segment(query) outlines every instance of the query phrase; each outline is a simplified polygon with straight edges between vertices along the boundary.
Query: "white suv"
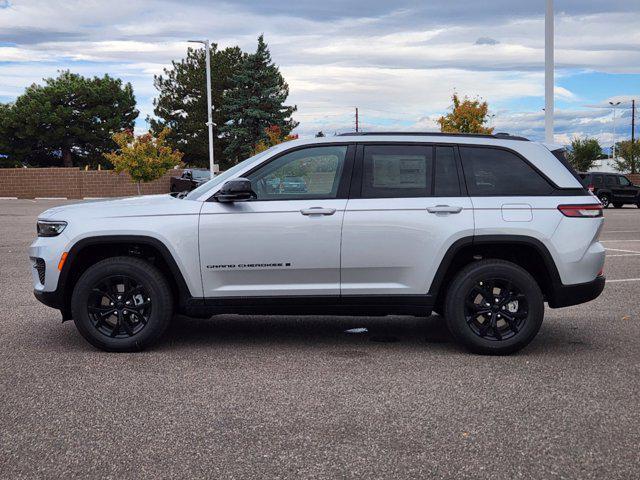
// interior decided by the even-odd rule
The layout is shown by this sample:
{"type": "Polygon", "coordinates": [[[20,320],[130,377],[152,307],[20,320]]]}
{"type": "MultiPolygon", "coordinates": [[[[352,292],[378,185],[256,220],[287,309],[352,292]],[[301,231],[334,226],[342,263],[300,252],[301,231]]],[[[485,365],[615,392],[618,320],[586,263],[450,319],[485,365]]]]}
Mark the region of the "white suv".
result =
{"type": "Polygon", "coordinates": [[[472,351],[483,353],[510,353],[528,345],[541,327],[545,300],[552,309],[585,302],[597,297],[604,288],[604,249],[597,239],[603,224],[601,203],[584,188],[557,148],[504,134],[490,136],[468,135],[377,133],[291,141],[272,148],[241,163],[187,194],[146,196],[63,206],[44,211],[38,220],[38,238],[29,248],[36,298],[61,311],[64,319],[73,319],[82,335],[94,345],[105,350],[126,351],[145,348],[160,338],[175,312],[205,318],[217,313],[378,315],[401,314],[427,316],[433,311],[443,314],[453,336],[472,351]]]}

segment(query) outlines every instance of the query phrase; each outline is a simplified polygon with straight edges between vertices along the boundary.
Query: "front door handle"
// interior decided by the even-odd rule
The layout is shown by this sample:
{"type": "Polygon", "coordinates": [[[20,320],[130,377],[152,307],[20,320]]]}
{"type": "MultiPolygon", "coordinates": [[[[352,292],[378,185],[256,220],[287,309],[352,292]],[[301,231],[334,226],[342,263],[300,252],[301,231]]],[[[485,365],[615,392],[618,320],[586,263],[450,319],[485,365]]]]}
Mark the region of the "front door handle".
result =
{"type": "Polygon", "coordinates": [[[441,205],[437,205],[433,207],[427,207],[427,211],[430,213],[439,214],[439,213],[446,214],[455,214],[460,213],[463,209],[462,207],[458,206],[441,205]]]}
{"type": "Polygon", "coordinates": [[[336,209],[332,208],[316,207],[313,207],[309,208],[301,209],[300,212],[303,215],[333,215],[336,211],[336,209]]]}

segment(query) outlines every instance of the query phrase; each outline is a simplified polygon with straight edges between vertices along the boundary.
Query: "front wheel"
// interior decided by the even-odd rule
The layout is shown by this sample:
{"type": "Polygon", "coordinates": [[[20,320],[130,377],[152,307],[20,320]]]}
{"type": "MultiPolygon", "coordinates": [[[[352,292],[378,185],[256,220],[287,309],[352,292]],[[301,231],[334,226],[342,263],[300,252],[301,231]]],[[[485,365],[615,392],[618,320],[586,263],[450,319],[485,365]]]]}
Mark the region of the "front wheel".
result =
{"type": "Polygon", "coordinates": [[[542,293],[534,278],[526,271],[517,265],[507,261],[487,259],[475,262],[462,269],[453,280],[447,292],[445,308],[445,318],[448,327],[454,337],[471,351],[483,354],[507,354],[515,352],[527,346],[538,332],[542,323],[544,314],[544,302],[542,293]]]}
{"type": "Polygon", "coordinates": [[[172,295],[168,284],[162,273],[153,265],[140,259],[129,257],[114,257],[100,261],[86,270],[79,279],[74,289],[71,301],[72,314],[77,328],[85,339],[98,348],[108,351],[132,351],[141,350],[155,343],[165,331],[170,322],[173,312],[172,295]]]}

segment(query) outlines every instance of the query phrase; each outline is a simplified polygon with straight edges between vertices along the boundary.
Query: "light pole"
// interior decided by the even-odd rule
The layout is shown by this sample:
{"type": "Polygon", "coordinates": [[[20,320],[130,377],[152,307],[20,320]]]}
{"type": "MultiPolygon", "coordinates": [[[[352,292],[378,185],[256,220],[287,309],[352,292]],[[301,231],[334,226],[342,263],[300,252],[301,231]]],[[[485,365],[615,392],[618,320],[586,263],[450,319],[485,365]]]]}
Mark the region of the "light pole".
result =
{"type": "Polygon", "coordinates": [[[554,143],[554,128],[553,124],[554,120],[554,19],[553,0],[546,0],[545,27],[545,141],[548,143],[554,143]]]}
{"type": "Polygon", "coordinates": [[[212,104],[211,81],[210,58],[210,43],[208,39],[203,40],[188,40],[192,43],[200,43],[204,45],[205,49],[206,68],[207,100],[207,119],[209,150],[209,159],[211,178],[215,175],[215,169],[213,145],[213,137],[212,104]]]}
{"type": "Polygon", "coordinates": [[[615,161],[615,150],[616,146],[615,144],[616,136],[615,132],[616,114],[616,108],[620,105],[621,101],[615,102],[609,101],[609,104],[612,106],[613,110],[613,138],[612,157],[615,161]]]}

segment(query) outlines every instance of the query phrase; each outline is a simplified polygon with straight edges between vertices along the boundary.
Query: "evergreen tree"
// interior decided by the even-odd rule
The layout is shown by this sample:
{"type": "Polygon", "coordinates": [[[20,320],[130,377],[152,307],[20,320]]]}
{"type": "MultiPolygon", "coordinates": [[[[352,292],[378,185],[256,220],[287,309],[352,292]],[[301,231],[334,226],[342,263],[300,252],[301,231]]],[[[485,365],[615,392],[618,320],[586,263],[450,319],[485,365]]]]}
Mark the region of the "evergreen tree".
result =
{"type": "Polygon", "coordinates": [[[224,107],[231,120],[221,130],[228,143],[225,152],[228,167],[249,156],[260,141],[268,142],[266,132],[269,127],[277,126],[285,137],[299,124],[290,117],[297,107],[284,105],[289,93],[289,88],[278,68],[272,61],[268,47],[262,35],[258,39],[258,46],[256,52],[245,57],[242,62],[239,70],[232,78],[233,87],[224,96],[224,107]]]}
{"type": "Polygon", "coordinates": [[[0,108],[0,147],[11,161],[40,166],[60,165],[70,166],[100,162],[103,154],[117,147],[112,138],[113,134],[124,129],[132,129],[138,113],[131,83],[123,85],[121,80],[109,76],[86,78],[63,70],[58,77],[45,79],[45,86],[34,84],[26,89],[24,94],[18,97],[14,103],[0,108]]]}
{"type": "MultiPolygon", "coordinates": [[[[170,129],[167,139],[168,144],[184,153],[183,161],[192,166],[209,166],[208,152],[206,73],[205,50],[188,48],[187,57],[179,61],[172,61],[172,67],[164,70],[164,75],[154,76],[154,85],[159,91],[159,96],[154,101],[154,113],[157,118],[149,118],[151,131],[157,135],[166,128],[170,129]]],[[[229,120],[228,114],[222,106],[224,92],[232,87],[231,78],[237,71],[244,55],[238,46],[219,50],[216,44],[211,44],[211,67],[214,144],[214,155],[217,163],[225,164],[224,155],[225,139],[219,137],[219,128],[229,120]]]]}

